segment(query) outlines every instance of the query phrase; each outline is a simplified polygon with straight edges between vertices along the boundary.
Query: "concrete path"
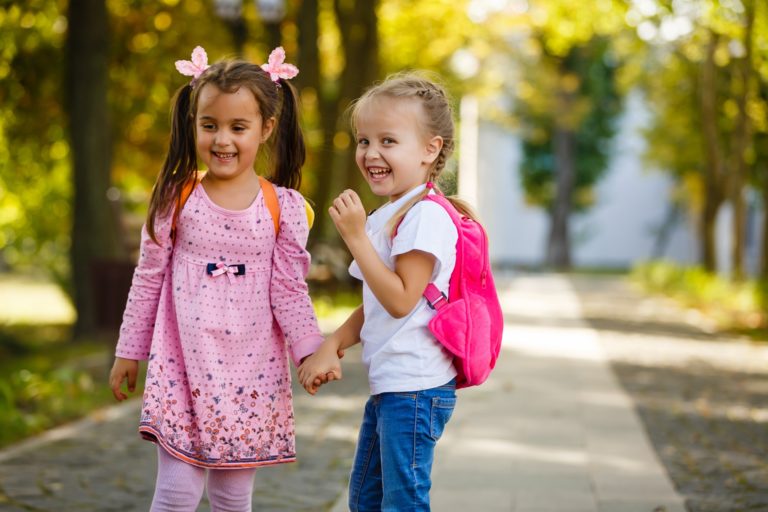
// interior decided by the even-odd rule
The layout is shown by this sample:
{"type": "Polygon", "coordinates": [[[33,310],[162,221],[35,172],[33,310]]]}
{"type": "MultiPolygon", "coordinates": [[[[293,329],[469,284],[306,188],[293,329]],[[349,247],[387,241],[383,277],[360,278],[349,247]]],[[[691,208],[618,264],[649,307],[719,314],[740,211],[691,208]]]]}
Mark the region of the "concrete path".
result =
{"type": "MultiPolygon", "coordinates": [[[[685,510],[649,442],[627,395],[618,387],[595,333],[582,321],[578,301],[567,279],[553,274],[503,279],[502,301],[508,319],[503,350],[496,370],[484,386],[459,392],[459,404],[437,451],[432,497],[434,511],[599,512],[680,512],[685,510]]],[[[117,408],[52,435],[0,452],[0,511],[146,511],[151,497],[155,471],[154,447],[135,436],[136,403],[117,408]]],[[[296,408],[299,463],[261,469],[257,474],[254,511],[346,511],[345,485],[367,386],[357,350],[347,355],[344,381],[324,388],[315,399],[296,390],[296,408]]]]}
{"type": "Polygon", "coordinates": [[[567,280],[556,275],[518,278],[502,295],[503,307],[508,316],[503,351],[498,367],[488,384],[462,393],[460,406],[441,444],[434,476],[434,510],[465,510],[533,512],[557,511],[580,512],[619,512],[684,511],[682,500],[676,493],[647,438],[630,400],[615,379],[599,343],[597,334],[583,323],[578,301],[567,280]]]}
{"type": "MultiPolygon", "coordinates": [[[[500,296],[507,320],[503,349],[497,367],[488,382],[479,387],[460,391],[458,406],[439,444],[433,474],[432,507],[434,511],[534,512],[681,512],[685,509],[647,438],[630,400],[617,383],[599,343],[597,334],[582,321],[578,300],[566,278],[554,275],[538,275],[498,280],[508,284],[500,296]]],[[[346,510],[345,494],[335,503],[334,512],[346,510]]]]}

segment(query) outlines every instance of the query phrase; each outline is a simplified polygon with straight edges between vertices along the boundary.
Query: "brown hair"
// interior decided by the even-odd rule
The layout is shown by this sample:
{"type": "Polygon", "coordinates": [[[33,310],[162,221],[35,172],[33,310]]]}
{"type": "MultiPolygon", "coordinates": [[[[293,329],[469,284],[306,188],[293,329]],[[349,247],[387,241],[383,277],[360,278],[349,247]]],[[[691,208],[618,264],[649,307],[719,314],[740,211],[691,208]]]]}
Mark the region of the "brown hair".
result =
{"type": "Polygon", "coordinates": [[[304,164],[306,153],[303,135],[299,126],[297,97],[294,88],[286,80],[272,81],[269,75],[257,65],[243,60],[224,60],[212,65],[195,81],[180,88],[174,98],[171,115],[172,126],[169,149],[162,168],[154,185],[147,217],[147,230],[152,239],[157,242],[154,229],[156,216],[167,214],[180,197],[185,184],[197,177],[197,158],[195,144],[195,122],[199,94],[204,85],[211,84],[226,93],[234,93],[243,86],[252,92],[259,106],[262,119],[278,118],[272,150],[273,171],[269,178],[274,184],[298,190],[301,182],[301,168],[304,164]]]}
{"type": "MultiPolygon", "coordinates": [[[[430,136],[441,136],[443,145],[429,172],[427,180],[434,183],[438,179],[455,147],[453,109],[448,95],[444,88],[435,81],[429,79],[416,72],[404,72],[392,76],[366,90],[362,96],[354,102],[351,108],[351,119],[352,129],[356,130],[357,121],[361,113],[373,100],[383,97],[395,99],[413,99],[422,106],[421,129],[430,136]]],[[[388,223],[388,227],[392,232],[410,208],[429,193],[429,188],[422,193],[418,194],[399,209],[388,223]]],[[[454,196],[446,197],[461,214],[477,220],[476,215],[468,203],[454,196]]]]}

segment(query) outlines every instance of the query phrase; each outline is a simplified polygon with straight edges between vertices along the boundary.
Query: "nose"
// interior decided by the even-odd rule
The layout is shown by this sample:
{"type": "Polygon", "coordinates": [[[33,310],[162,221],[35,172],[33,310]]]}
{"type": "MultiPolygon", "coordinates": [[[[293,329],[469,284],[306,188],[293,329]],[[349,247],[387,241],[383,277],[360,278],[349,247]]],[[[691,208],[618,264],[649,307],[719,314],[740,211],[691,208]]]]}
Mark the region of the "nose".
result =
{"type": "Polygon", "coordinates": [[[229,145],[231,139],[227,130],[218,130],[214,136],[213,142],[215,146],[221,147],[225,147],[229,145]]]}
{"type": "Polygon", "coordinates": [[[366,148],[365,153],[365,159],[368,160],[374,160],[379,158],[380,154],[377,148],[372,144],[371,144],[366,148]]]}

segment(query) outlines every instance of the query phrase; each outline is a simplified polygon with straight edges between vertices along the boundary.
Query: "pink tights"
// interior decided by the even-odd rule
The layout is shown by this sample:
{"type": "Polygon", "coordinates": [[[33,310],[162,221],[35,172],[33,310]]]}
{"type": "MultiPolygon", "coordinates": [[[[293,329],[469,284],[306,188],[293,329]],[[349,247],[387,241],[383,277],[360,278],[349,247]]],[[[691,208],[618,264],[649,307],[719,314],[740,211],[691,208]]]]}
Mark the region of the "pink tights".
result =
{"type": "MultiPolygon", "coordinates": [[[[205,486],[206,470],[184,462],[172,456],[162,447],[158,446],[158,471],[155,492],[150,512],[193,512],[197,509],[205,486]]],[[[255,469],[212,469],[207,471],[207,490],[212,512],[250,512],[253,483],[255,469]]]]}

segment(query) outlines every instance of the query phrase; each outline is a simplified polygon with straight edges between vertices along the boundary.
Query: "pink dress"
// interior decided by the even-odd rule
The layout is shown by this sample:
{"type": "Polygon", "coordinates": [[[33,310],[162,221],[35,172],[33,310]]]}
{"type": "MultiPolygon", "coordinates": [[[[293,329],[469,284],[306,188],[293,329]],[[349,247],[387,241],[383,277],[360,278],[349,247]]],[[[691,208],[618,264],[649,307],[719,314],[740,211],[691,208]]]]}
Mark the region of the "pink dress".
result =
{"type": "Polygon", "coordinates": [[[308,232],[304,200],[295,190],[276,187],[281,210],[279,235],[275,241],[273,221],[260,193],[247,210],[229,211],[214,204],[200,185],[196,187],[184,207],[178,222],[175,249],[169,239],[170,215],[156,223],[157,246],[142,229],[141,252],[125,311],[115,355],[134,360],[149,359],[139,430],[144,438],[161,444],[171,454],[198,467],[241,468],[295,461],[294,423],[288,353],[295,364],[316,350],[322,339],[304,279],[311,259],[305,248],[308,232]],[[217,276],[208,269],[221,261],[231,270],[217,276]]]}

